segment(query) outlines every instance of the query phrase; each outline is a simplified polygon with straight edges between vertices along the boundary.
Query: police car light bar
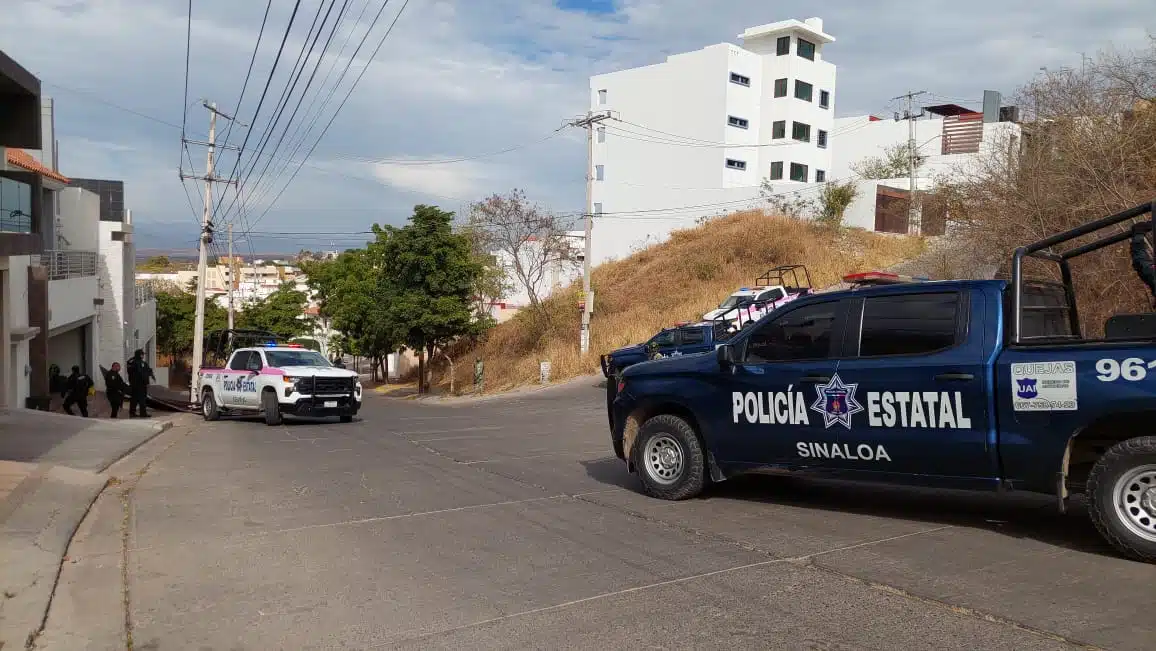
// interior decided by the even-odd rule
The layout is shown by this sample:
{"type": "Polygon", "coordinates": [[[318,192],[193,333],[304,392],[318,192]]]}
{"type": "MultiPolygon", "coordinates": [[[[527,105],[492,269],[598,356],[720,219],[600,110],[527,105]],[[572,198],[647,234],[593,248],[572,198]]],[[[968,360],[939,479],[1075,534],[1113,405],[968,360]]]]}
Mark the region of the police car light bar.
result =
{"type": "Polygon", "coordinates": [[[844,283],[862,285],[871,284],[898,284],[903,283],[916,282],[924,279],[887,272],[872,271],[846,275],[843,278],[844,283]]]}

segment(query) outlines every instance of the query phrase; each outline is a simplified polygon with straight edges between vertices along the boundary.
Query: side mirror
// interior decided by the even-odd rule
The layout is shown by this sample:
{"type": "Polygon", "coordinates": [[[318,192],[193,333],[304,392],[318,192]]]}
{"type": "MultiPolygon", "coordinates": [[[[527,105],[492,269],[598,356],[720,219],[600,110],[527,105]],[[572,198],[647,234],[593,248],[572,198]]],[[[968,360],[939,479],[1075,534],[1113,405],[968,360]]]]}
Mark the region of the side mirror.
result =
{"type": "Polygon", "coordinates": [[[716,348],[716,357],[721,368],[727,368],[734,365],[736,362],[735,350],[733,345],[724,343],[720,345],[716,348]]]}

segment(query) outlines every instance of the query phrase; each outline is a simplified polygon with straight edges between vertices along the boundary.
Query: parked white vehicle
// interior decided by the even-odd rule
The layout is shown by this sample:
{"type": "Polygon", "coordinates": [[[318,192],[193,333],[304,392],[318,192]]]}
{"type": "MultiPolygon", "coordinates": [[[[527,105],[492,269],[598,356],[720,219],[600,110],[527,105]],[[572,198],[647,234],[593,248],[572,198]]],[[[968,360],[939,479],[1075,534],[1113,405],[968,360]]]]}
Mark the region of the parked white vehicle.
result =
{"type": "Polygon", "coordinates": [[[707,321],[728,320],[737,330],[749,323],[756,321],[772,310],[797,298],[800,294],[788,292],[783,286],[741,288],[721,303],[718,308],[707,313],[702,318],[707,321]]]}
{"type": "Polygon", "coordinates": [[[333,366],[323,355],[296,344],[275,346],[241,348],[233,352],[225,368],[205,368],[200,371],[198,381],[201,410],[206,421],[218,420],[222,414],[262,414],[267,425],[281,424],[284,415],[317,417],[338,416],[342,422],[350,422],[361,407],[362,389],[356,372],[333,366]]]}

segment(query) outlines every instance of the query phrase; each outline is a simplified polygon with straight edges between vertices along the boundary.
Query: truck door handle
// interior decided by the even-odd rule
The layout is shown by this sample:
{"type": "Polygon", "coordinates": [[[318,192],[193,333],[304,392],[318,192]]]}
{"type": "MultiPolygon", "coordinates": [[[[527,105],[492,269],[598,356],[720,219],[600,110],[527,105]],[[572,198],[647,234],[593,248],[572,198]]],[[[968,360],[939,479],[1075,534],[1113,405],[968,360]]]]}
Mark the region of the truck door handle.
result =
{"type": "Polygon", "coordinates": [[[945,373],[934,376],[936,381],[969,381],[974,379],[974,375],[967,373],[945,373]]]}
{"type": "Polygon", "coordinates": [[[800,382],[805,383],[829,383],[832,377],[828,376],[809,375],[801,378],[800,382]]]}

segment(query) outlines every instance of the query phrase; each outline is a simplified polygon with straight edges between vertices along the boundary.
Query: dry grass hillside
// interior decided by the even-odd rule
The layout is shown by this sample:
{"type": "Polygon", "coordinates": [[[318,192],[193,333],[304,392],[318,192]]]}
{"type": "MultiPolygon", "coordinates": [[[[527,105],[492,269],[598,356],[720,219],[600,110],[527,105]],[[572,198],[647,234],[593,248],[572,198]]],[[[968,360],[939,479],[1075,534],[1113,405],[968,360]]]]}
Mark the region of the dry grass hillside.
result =
{"type": "MultiPolygon", "coordinates": [[[[492,330],[475,346],[460,345],[448,352],[456,361],[456,391],[472,392],[474,359],[484,359],[486,393],[538,382],[539,361],[551,361],[553,382],[599,371],[598,355],[625,345],[645,341],[661,328],[680,321],[697,319],[740,286],[749,285],[764,271],[781,264],[806,264],[816,287],[831,285],[847,273],[884,268],[921,254],[926,249],[923,239],[882,235],[853,230],[835,231],[805,222],[751,211],[715,219],[703,225],[674,232],[668,240],[624,259],[595,267],[592,278],[595,299],[590,354],[579,356],[579,313],[576,301],[580,283],[557,292],[545,302],[542,315],[528,308],[492,330]]],[[[438,391],[448,388],[448,370],[443,361],[434,365],[434,382],[438,391]]]]}

